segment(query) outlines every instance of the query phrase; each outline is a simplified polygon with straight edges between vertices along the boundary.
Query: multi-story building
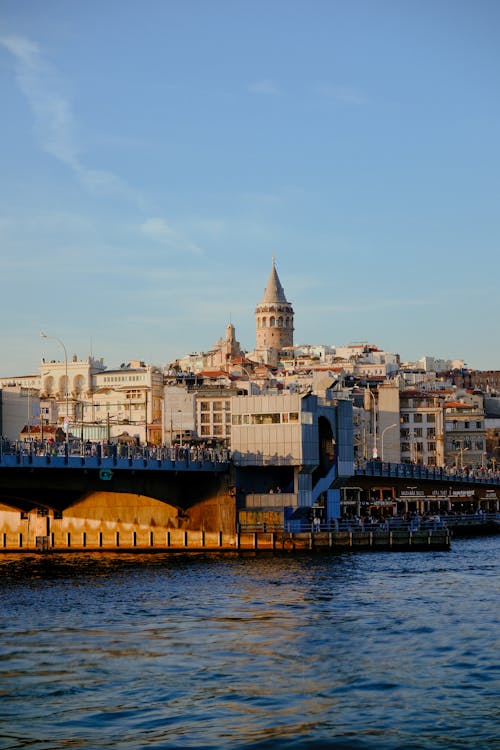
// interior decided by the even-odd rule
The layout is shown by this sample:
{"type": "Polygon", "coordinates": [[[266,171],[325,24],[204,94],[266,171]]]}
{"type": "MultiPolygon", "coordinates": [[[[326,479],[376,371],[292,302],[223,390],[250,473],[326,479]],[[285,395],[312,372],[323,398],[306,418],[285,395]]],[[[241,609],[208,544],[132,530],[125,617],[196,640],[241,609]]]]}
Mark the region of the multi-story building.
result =
{"type": "Polygon", "coordinates": [[[33,430],[34,433],[39,422],[39,407],[38,390],[18,385],[13,384],[9,387],[8,385],[0,387],[0,436],[10,440],[19,440],[22,429],[26,427],[28,434],[33,430]]]}
{"type": "Polygon", "coordinates": [[[370,409],[372,416],[376,413],[376,437],[375,446],[377,455],[381,460],[393,463],[399,463],[401,459],[400,430],[401,424],[401,408],[400,387],[398,379],[391,379],[383,382],[372,390],[365,390],[376,397],[367,401],[365,396],[365,408],[370,409]],[[374,403],[370,403],[373,399],[374,403]]]}
{"type": "Polygon", "coordinates": [[[444,427],[443,413],[444,397],[442,393],[413,389],[407,389],[400,392],[400,449],[402,462],[408,462],[432,466],[443,466],[445,462],[444,427]]]}
{"type": "Polygon", "coordinates": [[[83,360],[78,360],[77,356],[73,355],[70,360],[41,360],[39,382],[41,407],[49,425],[56,404],[56,420],[58,426],[65,429],[68,424],[70,432],[81,422],[82,404],[90,398],[95,388],[94,376],[106,369],[102,358],[97,360],[90,356],[83,360]]]}
{"type": "Polygon", "coordinates": [[[101,439],[111,439],[125,432],[135,437],[141,442],[161,443],[164,439],[163,420],[163,375],[161,369],[138,360],[132,360],[127,364],[123,364],[118,370],[108,370],[95,374],[93,379],[94,389],[89,395],[91,400],[81,403],[80,423],[87,438],[92,430],[95,438],[100,429],[101,439]]]}
{"type": "Polygon", "coordinates": [[[499,466],[500,468],[500,418],[485,418],[486,438],[487,465],[495,470],[499,466]]]}
{"type": "Polygon", "coordinates": [[[471,394],[466,394],[447,401],[444,406],[445,444],[445,457],[446,465],[462,468],[466,466],[477,467],[486,465],[486,436],[485,417],[482,394],[476,392],[471,394]]]}
{"type": "Polygon", "coordinates": [[[230,447],[231,445],[231,423],[232,405],[233,399],[238,397],[236,389],[223,389],[216,391],[207,388],[206,390],[199,391],[196,398],[196,421],[198,437],[203,441],[214,442],[230,447]]]}

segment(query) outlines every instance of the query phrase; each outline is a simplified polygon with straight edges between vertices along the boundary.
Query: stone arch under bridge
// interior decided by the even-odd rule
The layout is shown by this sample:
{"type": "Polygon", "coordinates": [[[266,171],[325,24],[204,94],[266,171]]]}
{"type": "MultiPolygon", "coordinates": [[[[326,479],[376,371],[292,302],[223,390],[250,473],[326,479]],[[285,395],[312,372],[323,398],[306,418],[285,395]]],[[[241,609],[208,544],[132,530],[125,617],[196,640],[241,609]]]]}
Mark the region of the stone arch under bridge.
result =
{"type": "Polygon", "coordinates": [[[34,541],[37,536],[52,537],[52,546],[119,546],[120,542],[127,546],[153,546],[153,538],[161,545],[167,532],[178,530],[202,530],[208,532],[229,532],[235,528],[235,498],[227,474],[208,472],[112,472],[108,478],[102,479],[98,470],[75,471],[59,470],[12,473],[9,487],[8,472],[3,471],[0,492],[0,546],[10,547],[17,538],[34,541]]]}

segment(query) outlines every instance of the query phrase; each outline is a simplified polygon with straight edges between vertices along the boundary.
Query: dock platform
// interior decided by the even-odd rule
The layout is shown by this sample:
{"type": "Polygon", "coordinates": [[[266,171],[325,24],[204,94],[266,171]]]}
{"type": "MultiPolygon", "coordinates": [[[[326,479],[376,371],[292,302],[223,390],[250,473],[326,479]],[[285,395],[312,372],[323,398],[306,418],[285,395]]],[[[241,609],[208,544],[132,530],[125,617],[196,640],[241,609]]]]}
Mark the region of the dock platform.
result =
{"type": "Polygon", "coordinates": [[[136,535],[94,535],[87,534],[80,540],[73,538],[66,543],[55,543],[51,537],[36,537],[36,544],[19,547],[11,546],[0,550],[4,552],[37,553],[138,552],[169,552],[196,553],[219,552],[288,554],[305,552],[332,553],[343,553],[353,551],[433,551],[450,549],[451,535],[449,529],[428,529],[430,530],[356,531],[287,532],[283,531],[243,530],[233,533],[178,530],[157,531],[141,538],[136,535]]]}

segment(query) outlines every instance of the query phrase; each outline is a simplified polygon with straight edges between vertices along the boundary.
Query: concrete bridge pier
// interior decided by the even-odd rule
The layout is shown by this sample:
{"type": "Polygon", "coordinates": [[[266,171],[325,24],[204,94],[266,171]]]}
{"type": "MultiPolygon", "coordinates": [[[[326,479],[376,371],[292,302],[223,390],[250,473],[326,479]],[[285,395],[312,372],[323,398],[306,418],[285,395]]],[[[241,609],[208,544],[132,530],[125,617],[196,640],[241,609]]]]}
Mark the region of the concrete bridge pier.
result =
{"type": "Polygon", "coordinates": [[[212,534],[233,534],[236,524],[236,495],[230,473],[199,472],[177,472],[121,475],[117,472],[104,482],[97,471],[83,473],[37,474],[28,472],[23,483],[18,481],[15,495],[12,487],[4,487],[0,500],[0,550],[70,549],[74,548],[101,549],[158,547],[167,546],[170,532],[206,532],[212,534]],[[40,480],[49,479],[42,490],[40,480]]]}

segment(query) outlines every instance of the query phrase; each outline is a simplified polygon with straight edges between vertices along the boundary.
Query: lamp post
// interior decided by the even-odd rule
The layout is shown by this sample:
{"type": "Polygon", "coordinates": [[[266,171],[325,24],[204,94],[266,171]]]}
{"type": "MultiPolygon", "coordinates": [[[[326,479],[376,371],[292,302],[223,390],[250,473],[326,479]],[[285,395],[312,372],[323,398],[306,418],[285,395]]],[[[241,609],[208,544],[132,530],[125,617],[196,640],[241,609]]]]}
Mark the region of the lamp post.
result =
{"type": "Polygon", "coordinates": [[[460,443],[460,448],[459,446],[458,450],[460,453],[460,468],[463,469],[463,453],[470,449],[468,448],[470,447],[463,447],[463,443],[460,443]]]}
{"type": "Polygon", "coordinates": [[[180,422],[180,433],[179,442],[182,447],[183,444],[183,423],[182,416],[183,418],[183,413],[181,409],[178,410],[178,411],[180,422]]]}
{"type": "Polygon", "coordinates": [[[373,441],[373,457],[374,459],[378,458],[377,441],[377,427],[376,404],[376,398],[368,386],[366,390],[373,399],[373,432],[374,436],[373,441]]]}
{"type": "Polygon", "coordinates": [[[384,436],[386,432],[390,429],[398,427],[398,423],[394,423],[384,428],[381,434],[381,456],[383,462],[384,460],[384,436]]]}
{"type": "Polygon", "coordinates": [[[52,336],[47,335],[44,331],[40,331],[40,336],[44,338],[56,340],[61,346],[63,350],[64,354],[65,370],[65,392],[66,414],[66,445],[67,455],[69,455],[69,424],[68,383],[68,364],[67,353],[66,348],[63,342],[58,337],[52,336]]]}

